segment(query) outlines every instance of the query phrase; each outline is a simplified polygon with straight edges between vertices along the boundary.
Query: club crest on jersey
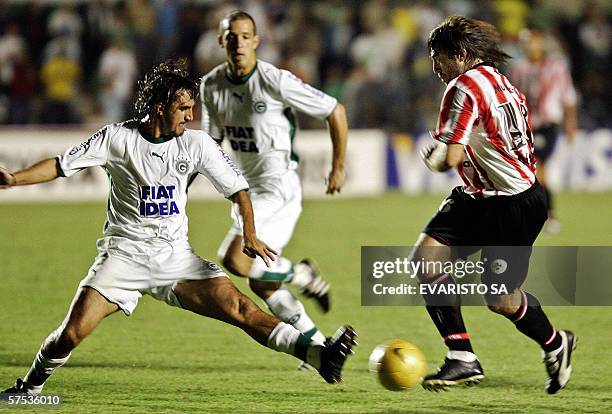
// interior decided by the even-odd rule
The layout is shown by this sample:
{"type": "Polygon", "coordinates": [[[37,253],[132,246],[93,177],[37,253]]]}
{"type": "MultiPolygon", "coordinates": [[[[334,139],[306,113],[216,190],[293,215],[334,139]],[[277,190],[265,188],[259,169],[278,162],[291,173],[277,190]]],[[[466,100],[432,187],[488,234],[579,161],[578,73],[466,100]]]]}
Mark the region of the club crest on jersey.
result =
{"type": "Polygon", "coordinates": [[[266,112],[267,108],[267,104],[263,101],[259,100],[258,101],[254,101],[252,106],[254,111],[257,113],[261,113],[259,114],[266,112]]]}
{"type": "Polygon", "coordinates": [[[186,175],[189,170],[190,162],[189,160],[185,159],[178,159],[176,162],[175,167],[177,172],[182,175],[186,175]]]}

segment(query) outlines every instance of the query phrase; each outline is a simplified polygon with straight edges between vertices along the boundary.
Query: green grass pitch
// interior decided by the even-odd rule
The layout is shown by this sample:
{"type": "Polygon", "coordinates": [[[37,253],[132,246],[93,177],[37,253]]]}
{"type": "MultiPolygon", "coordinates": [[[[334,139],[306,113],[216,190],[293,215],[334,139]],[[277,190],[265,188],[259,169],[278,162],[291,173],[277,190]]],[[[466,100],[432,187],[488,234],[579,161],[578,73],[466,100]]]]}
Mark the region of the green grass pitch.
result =
{"type": "MultiPolygon", "coordinates": [[[[360,245],[410,245],[443,196],[408,197],[397,193],[376,199],[338,199],[306,202],[302,218],[285,253],[289,258],[315,257],[333,285],[333,310],[323,316],[310,301],[305,305],[324,333],[331,334],[340,324],[351,323],[360,333],[358,353],[347,361],[343,384],[328,386],[315,374],[296,371],[297,359],[265,349],[235,328],[159,303],[149,297],[144,297],[132,318],[119,313],[110,316],[74,353],[69,363],[50,379],[44,391],[64,395],[64,406],[55,412],[68,413],[402,413],[478,412],[483,413],[608,413],[612,404],[612,329],[612,308],[546,308],[556,326],[573,329],[580,338],[573,362],[574,374],[567,389],[552,397],[543,392],[545,373],[536,344],[519,334],[507,320],[482,308],[465,308],[465,319],[487,376],[481,386],[434,394],[419,388],[406,392],[386,392],[368,372],[367,362],[370,351],[379,343],[390,338],[404,338],[417,344],[426,354],[430,371],[440,363],[446,351],[424,309],[415,307],[360,307],[360,245]]],[[[61,322],[77,285],[95,257],[95,240],[100,237],[106,202],[91,204],[55,204],[1,205],[0,236],[0,389],[8,386],[25,373],[43,338],[61,322]]],[[[609,215],[612,193],[602,194],[559,194],[558,213],[564,227],[561,235],[541,235],[538,245],[612,245],[612,221],[609,215]]],[[[229,225],[229,202],[190,203],[190,233],[193,246],[203,256],[212,258],[229,225]]],[[[249,291],[243,279],[234,279],[241,290],[249,291]]]]}

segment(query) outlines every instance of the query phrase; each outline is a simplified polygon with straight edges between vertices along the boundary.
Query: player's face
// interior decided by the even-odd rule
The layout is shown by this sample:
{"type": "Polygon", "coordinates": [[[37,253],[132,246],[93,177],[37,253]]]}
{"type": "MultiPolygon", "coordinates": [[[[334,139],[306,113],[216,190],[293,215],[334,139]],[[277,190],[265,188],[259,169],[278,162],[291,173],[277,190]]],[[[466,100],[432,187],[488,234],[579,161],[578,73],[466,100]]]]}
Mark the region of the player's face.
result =
{"type": "Polygon", "coordinates": [[[443,51],[438,51],[430,50],[430,56],[432,60],[433,71],[444,83],[448,84],[453,79],[461,74],[465,71],[465,61],[459,57],[452,57],[443,51]]]}
{"type": "Polygon", "coordinates": [[[177,97],[170,106],[162,118],[162,128],[161,135],[167,135],[180,136],[185,131],[186,123],[193,120],[193,108],[196,102],[189,92],[182,90],[178,92],[177,97]]]}
{"type": "Polygon", "coordinates": [[[224,31],[220,40],[222,45],[226,50],[227,59],[231,69],[234,74],[241,76],[248,74],[253,68],[256,62],[256,55],[255,51],[259,44],[259,40],[258,36],[254,34],[253,22],[249,19],[239,19],[231,22],[229,28],[224,31]]]}

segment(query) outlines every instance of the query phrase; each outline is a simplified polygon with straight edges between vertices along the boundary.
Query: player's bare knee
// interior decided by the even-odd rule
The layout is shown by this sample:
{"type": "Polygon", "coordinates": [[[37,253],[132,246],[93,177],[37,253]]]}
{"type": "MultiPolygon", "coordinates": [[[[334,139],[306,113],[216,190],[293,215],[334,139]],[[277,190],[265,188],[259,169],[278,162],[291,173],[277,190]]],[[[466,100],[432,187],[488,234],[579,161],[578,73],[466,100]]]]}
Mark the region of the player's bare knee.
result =
{"type": "Polygon", "coordinates": [[[238,276],[247,277],[249,269],[238,256],[228,251],[225,256],[221,260],[223,266],[231,273],[238,276]]]}

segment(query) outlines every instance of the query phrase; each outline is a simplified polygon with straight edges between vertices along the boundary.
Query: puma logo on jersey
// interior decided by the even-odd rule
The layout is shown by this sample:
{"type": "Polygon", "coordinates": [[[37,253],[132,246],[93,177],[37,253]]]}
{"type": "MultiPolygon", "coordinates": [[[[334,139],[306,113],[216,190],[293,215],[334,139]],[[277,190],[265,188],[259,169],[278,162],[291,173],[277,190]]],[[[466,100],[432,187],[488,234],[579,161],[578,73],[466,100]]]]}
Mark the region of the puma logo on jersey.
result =
{"type": "Polygon", "coordinates": [[[243,94],[239,94],[235,92],[233,92],[232,95],[238,99],[239,99],[241,103],[243,102],[244,92],[243,94]]]}
{"type": "Polygon", "coordinates": [[[165,162],[164,157],[166,153],[164,152],[160,155],[155,152],[153,152],[150,154],[154,157],[158,157],[163,162],[165,162]]]}

